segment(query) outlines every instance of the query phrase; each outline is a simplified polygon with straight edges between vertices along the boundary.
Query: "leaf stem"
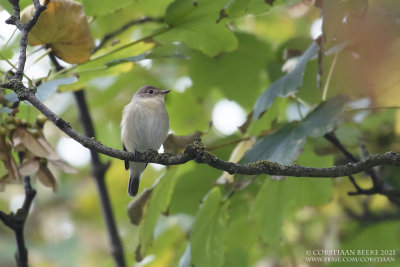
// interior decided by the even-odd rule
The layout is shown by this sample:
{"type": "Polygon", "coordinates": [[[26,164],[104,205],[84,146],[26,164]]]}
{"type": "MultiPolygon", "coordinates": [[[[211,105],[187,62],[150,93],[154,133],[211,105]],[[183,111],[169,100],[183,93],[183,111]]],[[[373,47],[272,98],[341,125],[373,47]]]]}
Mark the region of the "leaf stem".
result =
{"type": "MultiPolygon", "coordinates": [[[[2,54],[1,53],[0,51],[0,57],[10,65],[14,70],[18,70],[18,67],[16,66],[2,54]]],[[[24,73],[23,72],[23,76],[27,79],[30,84],[33,84],[33,81],[24,73]]]]}
{"type": "Polygon", "coordinates": [[[400,106],[384,106],[382,107],[372,107],[360,108],[348,109],[345,111],[350,112],[364,111],[373,110],[390,109],[400,109],[400,106]]]}
{"type": "Polygon", "coordinates": [[[322,101],[326,101],[327,94],[329,85],[332,75],[334,68],[336,64],[337,58],[339,53],[337,52],[335,55],[330,68],[325,85],[323,91],[322,97],[322,101]]]}

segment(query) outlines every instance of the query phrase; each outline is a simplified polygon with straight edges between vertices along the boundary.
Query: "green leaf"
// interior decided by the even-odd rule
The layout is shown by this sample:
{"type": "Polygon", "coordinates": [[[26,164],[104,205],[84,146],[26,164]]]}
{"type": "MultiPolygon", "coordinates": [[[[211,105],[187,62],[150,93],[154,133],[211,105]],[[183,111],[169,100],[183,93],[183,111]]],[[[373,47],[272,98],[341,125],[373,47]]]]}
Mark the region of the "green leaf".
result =
{"type": "Polygon", "coordinates": [[[219,15],[219,10],[226,5],[227,0],[201,0],[195,1],[177,0],[169,6],[166,12],[165,22],[171,27],[164,33],[154,39],[162,43],[182,42],[191,48],[201,51],[209,56],[214,56],[222,52],[230,52],[237,48],[237,40],[231,30],[222,23],[216,23],[219,15]]]}
{"type": "Polygon", "coordinates": [[[159,45],[155,47],[148,53],[147,58],[152,59],[170,58],[175,59],[189,59],[188,53],[188,49],[185,45],[181,44],[179,44],[169,43],[171,44],[159,45]]]}
{"type": "Polygon", "coordinates": [[[305,137],[309,136],[312,137],[318,137],[322,136],[328,132],[332,131],[337,125],[342,113],[344,106],[347,102],[348,98],[344,96],[339,96],[331,98],[327,101],[323,102],[305,117],[300,123],[298,130],[301,135],[305,137]]]}
{"type": "Polygon", "coordinates": [[[225,242],[226,246],[226,251],[224,261],[224,267],[231,267],[254,266],[251,262],[251,258],[258,258],[254,255],[259,253],[256,244],[259,244],[260,234],[259,230],[255,226],[255,221],[249,218],[249,210],[251,215],[251,213],[255,198],[260,186],[253,184],[246,188],[246,193],[235,193],[230,199],[230,213],[229,222],[227,229],[225,242]],[[253,193],[253,188],[257,189],[253,193]]]}
{"type": "MultiPolygon", "coordinates": [[[[0,7],[4,8],[9,14],[12,14],[13,12],[13,8],[11,4],[10,4],[8,0],[0,0],[0,7]]],[[[31,0],[21,0],[19,1],[20,9],[22,10],[27,6],[33,3],[32,2],[31,0]]],[[[4,23],[3,20],[2,23],[4,23]]]]}
{"type": "Polygon", "coordinates": [[[182,93],[174,92],[173,95],[166,100],[167,105],[167,109],[170,117],[175,119],[170,121],[170,127],[174,132],[181,133],[184,135],[195,131],[200,130],[207,129],[210,119],[211,115],[211,111],[206,109],[198,100],[193,93],[193,89],[188,89],[182,93]],[[181,112],[184,110],[186,112],[181,112]]]}
{"type": "Polygon", "coordinates": [[[241,105],[250,109],[257,97],[260,93],[263,86],[265,86],[263,78],[266,76],[266,61],[273,56],[272,52],[267,43],[260,41],[252,35],[241,33],[235,35],[237,36],[239,43],[238,49],[230,53],[225,53],[217,57],[209,57],[199,52],[192,53],[189,63],[189,72],[193,82],[193,88],[198,92],[202,92],[204,96],[208,90],[214,87],[220,89],[227,98],[237,101],[241,105]]]}
{"type": "MultiPolygon", "coordinates": [[[[331,179],[318,178],[300,177],[289,177],[286,182],[286,186],[290,186],[294,188],[291,195],[293,202],[292,206],[295,208],[300,208],[304,206],[313,206],[322,205],[330,202],[333,197],[333,180],[331,179]]],[[[325,156],[317,155],[314,151],[314,145],[308,142],[305,146],[303,151],[296,162],[300,165],[304,166],[323,167],[332,166],[334,163],[334,155],[329,155],[325,156]]]]}
{"type": "Polygon", "coordinates": [[[350,249],[359,248],[365,250],[397,250],[400,246],[400,242],[398,238],[394,238],[394,234],[397,236],[400,231],[400,226],[397,220],[392,221],[385,221],[371,225],[367,227],[358,228],[355,234],[351,236],[351,238],[343,242],[342,249],[350,249]]]}
{"type": "Polygon", "coordinates": [[[264,137],[257,142],[243,157],[242,162],[254,162],[260,160],[268,160],[284,164],[291,164],[297,157],[303,147],[307,137],[318,137],[322,136],[326,133],[332,131],[337,125],[343,110],[344,106],[347,101],[347,98],[343,96],[337,96],[322,103],[305,117],[302,121],[288,124],[273,134],[264,137]]]}
{"type": "Polygon", "coordinates": [[[154,231],[160,213],[167,211],[171,198],[172,193],[175,185],[177,174],[178,167],[174,167],[169,170],[158,182],[153,190],[151,198],[144,216],[139,228],[140,251],[142,258],[146,253],[148,247],[152,244],[154,231]]]}
{"type": "Polygon", "coordinates": [[[150,16],[159,16],[164,15],[165,12],[167,8],[173,0],[134,0],[132,4],[131,5],[134,9],[134,11],[150,16]]]}
{"type": "MultiPolygon", "coordinates": [[[[257,195],[253,208],[254,214],[254,219],[259,225],[261,231],[261,235],[264,241],[274,247],[278,247],[280,243],[282,233],[281,232],[282,225],[285,217],[289,212],[293,212],[304,206],[315,206],[325,204],[332,200],[333,190],[333,183],[331,179],[311,178],[300,177],[292,178],[287,179],[278,181],[279,180],[266,179],[257,195]]],[[[299,164],[310,164],[311,161],[313,167],[323,167],[330,166],[333,162],[333,156],[322,157],[314,153],[312,145],[307,145],[299,160],[299,164]]]]}
{"type": "Polygon", "coordinates": [[[259,14],[264,13],[270,10],[271,9],[273,4],[275,5],[275,0],[268,1],[262,0],[232,0],[221,10],[221,14],[224,14],[230,18],[232,18],[249,14],[259,14]]]}
{"type": "Polygon", "coordinates": [[[8,0],[0,0],[0,7],[4,8],[9,14],[12,14],[13,10],[13,8],[11,4],[10,4],[8,0]]]}
{"type": "Polygon", "coordinates": [[[194,223],[190,240],[191,250],[192,264],[197,267],[207,267],[211,266],[218,267],[222,265],[224,253],[224,239],[228,217],[227,209],[230,202],[222,203],[222,196],[219,188],[214,187],[209,193],[199,210],[194,223]]]}
{"type": "MultiPolygon", "coordinates": [[[[141,266],[151,266],[155,267],[162,266],[178,266],[179,262],[179,258],[184,252],[186,247],[187,239],[187,233],[180,226],[180,218],[177,217],[173,218],[169,218],[165,217],[160,219],[157,227],[157,236],[152,246],[149,250],[148,253],[151,258],[154,255],[169,255],[166,257],[161,256],[155,258],[151,262],[151,264],[144,264],[141,266]]],[[[188,267],[190,267],[190,258],[188,267]]],[[[129,264],[126,266],[135,266],[129,264]]],[[[146,261],[145,259],[142,263],[146,261]]]]}
{"type": "Polygon", "coordinates": [[[104,64],[108,67],[116,65],[123,63],[130,62],[138,62],[143,60],[147,58],[147,54],[149,53],[143,53],[136,56],[134,56],[123,58],[113,60],[106,63],[104,64]]]}
{"type": "Polygon", "coordinates": [[[130,4],[130,1],[122,0],[106,0],[98,1],[84,0],[80,0],[82,3],[84,7],[85,13],[90,16],[97,16],[102,15],[113,12],[121,8],[130,4]]]}
{"type": "Polygon", "coordinates": [[[291,199],[290,188],[285,187],[285,181],[279,181],[268,179],[266,179],[263,184],[257,196],[254,206],[253,217],[259,223],[261,232],[261,238],[273,247],[278,247],[281,237],[281,230],[285,209],[289,206],[291,199]]]}
{"type": "Polygon", "coordinates": [[[274,102],[267,113],[258,120],[256,121],[252,120],[252,117],[247,119],[251,120],[250,125],[248,128],[247,133],[250,136],[256,136],[262,133],[263,131],[270,130],[272,126],[276,123],[281,121],[286,122],[286,111],[288,104],[288,99],[283,98],[279,98],[274,101],[274,102]]]}
{"type": "Polygon", "coordinates": [[[286,97],[296,92],[298,88],[302,85],[305,68],[307,63],[312,57],[316,56],[319,50],[319,45],[315,42],[313,42],[310,47],[306,50],[302,56],[300,56],[297,64],[293,71],[280,78],[269,86],[267,90],[258,98],[254,106],[254,114],[253,118],[258,119],[262,114],[266,110],[271,106],[274,100],[278,97],[286,97]]]}
{"type": "Polygon", "coordinates": [[[258,141],[254,145],[249,151],[247,151],[242,160],[243,163],[254,162],[261,160],[268,160],[276,162],[283,164],[290,164],[296,159],[304,145],[305,137],[300,135],[298,131],[299,124],[295,122],[286,125],[282,128],[273,134],[264,137],[258,141]]]}
{"type": "Polygon", "coordinates": [[[91,60],[72,69],[64,75],[71,75],[71,73],[76,73],[79,77],[78,81],[68,86],[61,86],[59,91],[73,91],[81,89],[87,86],[93,79],[98,77],[113,76],[118,76],[133,69],[134,67],[132,63],[128,62],[121,64],[110,66],[104,65],[113,60],[123,58],[134,55],[139,55],[145,53],[153,47],[153,44],[140,42],[133,45],[127,47],[121,50],[116,51],[114,50],[121,47],[125,47],[126,43],[103,49],[98,52],[103,52],[100,56],[95,56],[91,60]]]}
{"type": "Polygon", "coordinates": [[[175,187],[171,202],[170,214],[176,214],[183,213],[194,216],[196,214],[199,204],[206,194],[212,187],[215,183],[215,181],[221,173],[221,172],[213,168],[210,168],[192,163],[187,163],[183,168],[187,170],[181,174],[177,178],[178,180],[175,187]]]}
{"type": "Polygon", "coordinates": [[[108,67],[109,67],[120,64],[130,62],[138,62],[147,59],[158,59],[167,58],[184,59],[188,59],[188,57],[185,52],[185,49],[181,46],[172,44],[168,44],[170,45],[157,46],[149,52],[145,52],[136,56],[127,57],[123,58],[115,59],[104,64],[108,67]]]}

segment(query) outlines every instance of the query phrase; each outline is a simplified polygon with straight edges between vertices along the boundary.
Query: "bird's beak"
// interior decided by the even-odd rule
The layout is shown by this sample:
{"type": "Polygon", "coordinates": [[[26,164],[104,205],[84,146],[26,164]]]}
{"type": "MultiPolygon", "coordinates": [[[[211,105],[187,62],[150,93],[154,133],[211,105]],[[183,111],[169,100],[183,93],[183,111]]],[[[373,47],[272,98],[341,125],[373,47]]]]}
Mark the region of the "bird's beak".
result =
{"type": "Polygon", "coordinates": [[[166,94],[170,92],[172,90],[161,90],[160,94],[161,93],[162,94],[166,94]]]}

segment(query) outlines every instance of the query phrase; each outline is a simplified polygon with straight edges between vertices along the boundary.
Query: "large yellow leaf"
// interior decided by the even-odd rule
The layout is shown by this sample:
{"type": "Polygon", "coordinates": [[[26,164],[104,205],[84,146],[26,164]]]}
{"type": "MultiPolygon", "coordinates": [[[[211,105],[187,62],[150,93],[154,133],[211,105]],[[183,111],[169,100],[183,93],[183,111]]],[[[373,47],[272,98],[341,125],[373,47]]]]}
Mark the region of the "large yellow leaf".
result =
{"type": "MultiPolygon", "coordinates": [[[[93,41],[82,5],[80,3],[69,0],[45,0],[44,4],[48,7],[40,16],[36,24],[29,33],[28,38],[29,44],[33,46],[42,45],[49,45],[54,53],[61,59],[72,64],[78,64],[83,63],[89,60],[91,51],[94,46],[93,41]]],[[[25,22],[33,16],[34,10],[33,4],[21,11],[21,20],[25,22]]]]}

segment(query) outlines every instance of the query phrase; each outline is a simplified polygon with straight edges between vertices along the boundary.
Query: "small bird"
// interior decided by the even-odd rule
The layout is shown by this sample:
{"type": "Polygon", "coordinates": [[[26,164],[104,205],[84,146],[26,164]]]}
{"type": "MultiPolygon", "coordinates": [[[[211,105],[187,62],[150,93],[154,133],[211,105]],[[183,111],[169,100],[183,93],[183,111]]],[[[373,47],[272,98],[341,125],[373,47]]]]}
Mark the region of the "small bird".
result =
{"type": "MultiPolygon", "coordinates": [[[[162,90],[152,86],[147,85],[140,88],[134,95],[130,103],[124,107],[121,124],[121,135],[123,150],[135,153],[138,152],[145,152],[149,150],[158,150],[165,140],[169,129],[169,117],[165,107],[164,97],[171,90],[162,90]]],[[[139,188],[139,183],[140,177],[147,165],[147,163],[125,161],[125,169],[129,171],[128,195],[132,197],[136,196],[139,188]]]]}

